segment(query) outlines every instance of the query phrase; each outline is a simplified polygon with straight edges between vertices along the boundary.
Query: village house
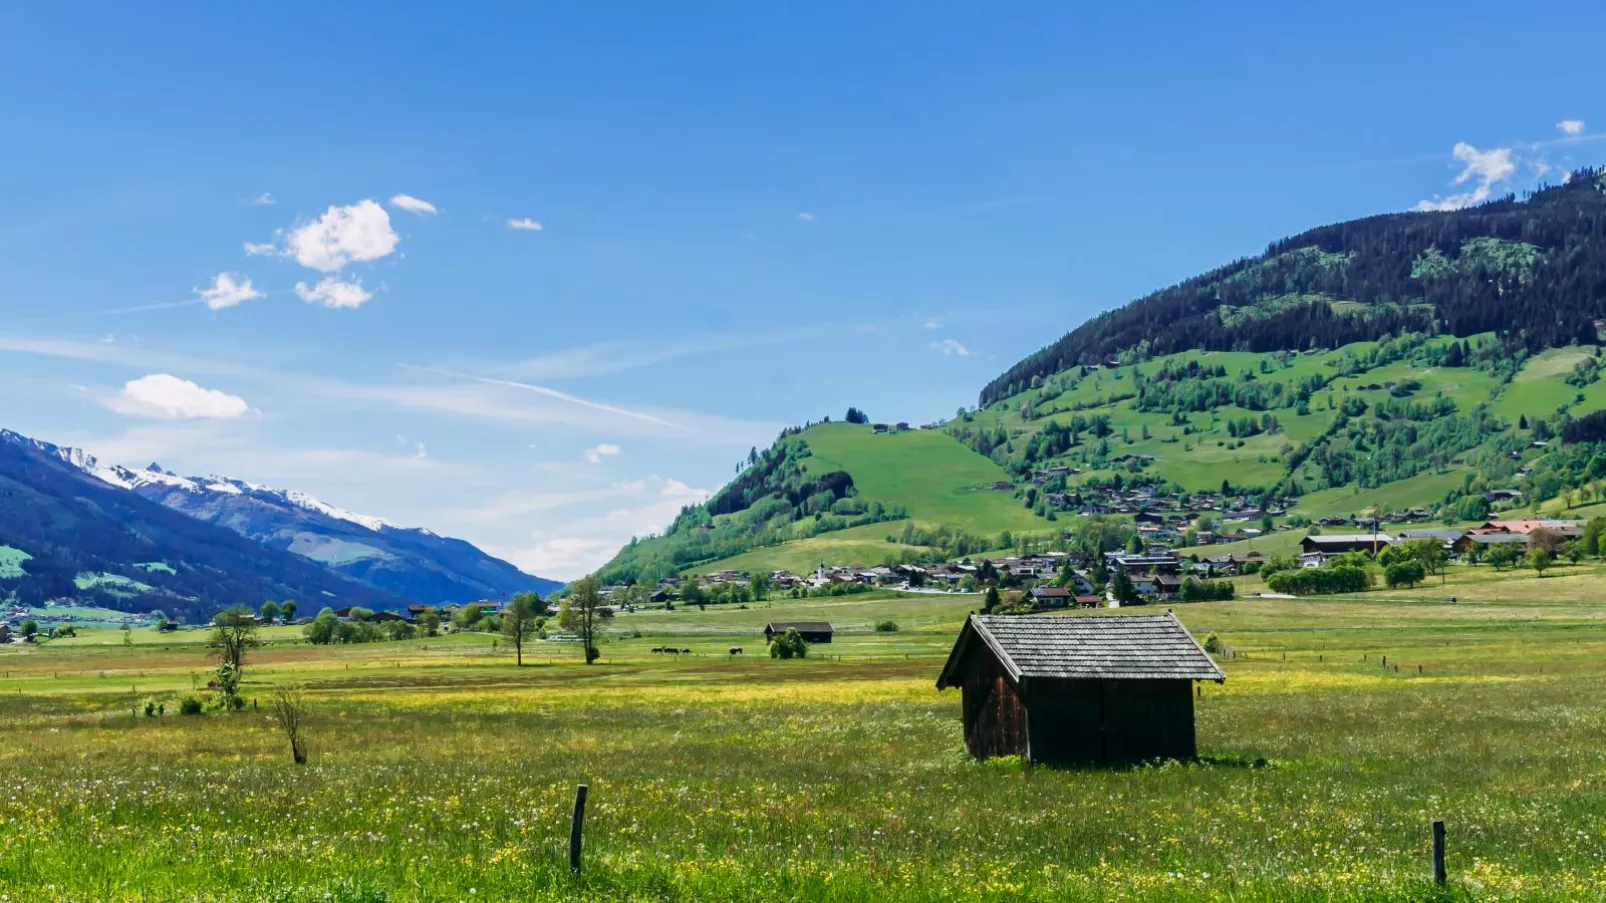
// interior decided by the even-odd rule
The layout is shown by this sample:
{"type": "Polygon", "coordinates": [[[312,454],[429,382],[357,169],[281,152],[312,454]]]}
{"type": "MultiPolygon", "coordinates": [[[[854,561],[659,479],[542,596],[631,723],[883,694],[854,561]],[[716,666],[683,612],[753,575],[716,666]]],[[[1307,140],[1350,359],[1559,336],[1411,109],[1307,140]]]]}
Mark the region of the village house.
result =
{"type": "Polygon", "coordinates": [[[1331,556],[1356,551],[1374,553],[1393,543],[1394,539],[1387,534],[1379,533],[1354,534],[1308,535],[1301,540],[1301,550],[1304,555],[1317,554],[1331,556]]]}
{"type": "Polygon", "coordinates": [[[1010,617],[973,615],[966,621],[937,681],[937,688],[961,687],[963,730],[967,751],[976,759],[1015,755],[1032,762],[1068,764],[1112,764],[1161,759],[1190,759],[1197,755],[1192,685],[1195,680],[1225,681],[1225,675],[1170,612],[1162,615],[1061,617],[1057,616],[1010,617]]]}

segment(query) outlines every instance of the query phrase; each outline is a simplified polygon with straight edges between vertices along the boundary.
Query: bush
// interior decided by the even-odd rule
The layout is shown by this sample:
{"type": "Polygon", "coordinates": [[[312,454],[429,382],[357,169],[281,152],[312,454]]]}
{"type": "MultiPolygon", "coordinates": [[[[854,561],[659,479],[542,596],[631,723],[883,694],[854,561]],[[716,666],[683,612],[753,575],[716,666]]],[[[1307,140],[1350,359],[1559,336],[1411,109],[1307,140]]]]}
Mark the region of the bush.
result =
{"type": "Polygon", "coordinates": [[[899,631],[899,626],[895,620],[881,620],[875,624],[875,631],[883,633],[891,633],[899,631]]]}
{"type": "Polygon", "coordinates": [[[203,701],[200,697],[193,695],[186,695],[181,699],[179,709],[181,715],[198,715],[202,713],[204,705],[203,701]]]}
{"type": "Polygon", "coordinates": [[[794,629],[788,629],[785,634],[772,639],[769,647],[771,657],[781,659],[804,658],[807,654],[808,646],[799,633],[794,629]]]}
{"type": "Polygon", "coordinates": [[[1203,644],[1204,651],[1212,655],[1220,655],[1224,650],[1224,645],[1217,634],[1211,632],[1206,638],[1203,644]]]}

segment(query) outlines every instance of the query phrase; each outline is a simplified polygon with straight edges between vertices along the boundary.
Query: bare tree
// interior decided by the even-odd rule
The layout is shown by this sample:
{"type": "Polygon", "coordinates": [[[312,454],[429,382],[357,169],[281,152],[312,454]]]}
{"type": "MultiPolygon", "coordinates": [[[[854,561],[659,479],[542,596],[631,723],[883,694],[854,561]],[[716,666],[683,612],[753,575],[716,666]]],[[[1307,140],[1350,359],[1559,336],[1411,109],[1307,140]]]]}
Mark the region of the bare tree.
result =
{"type": "Polygon", "coordinates": [[[597,580],[593,577],[586,577],[572,585],[560,608],[559,619],[564,630],[579,635],[584,645],[586,664],[592,664],[601,652],[596,648],[595,640],[600,632],[601,624],[611,619],[614,613],[612,608],[604,603],[597,580]]]}
{"type": "Polygon", "coordinates": [[[537,627],[537,609],[540,603],[539,596],[533,592],[517,593],[502,614],[501,623],[501,631],[504,637],[508,639],[515,649],[517,666],[522,666],[522,648],[526,641],[535,634],[537,627]]]}
{"type": "Polygon", "coordinates": [[[304,724],[308,709],[304,696],[300,688],[295,686],[280,686],[275,689],[275,696],[271,703],[272,716],[290,742],[293,760],[298,765],[308,763],[308,744],[303,732],[304,724]]]}

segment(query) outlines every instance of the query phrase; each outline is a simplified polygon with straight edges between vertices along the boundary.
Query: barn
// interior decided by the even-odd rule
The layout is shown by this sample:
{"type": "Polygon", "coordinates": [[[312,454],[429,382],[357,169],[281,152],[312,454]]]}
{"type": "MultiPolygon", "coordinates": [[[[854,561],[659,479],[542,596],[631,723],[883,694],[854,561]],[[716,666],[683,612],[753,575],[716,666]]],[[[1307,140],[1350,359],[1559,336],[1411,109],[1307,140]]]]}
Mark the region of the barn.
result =
{"type": "Polygon", "coordinates": [[[771,622],[765,626],[764,633],[767,641],[778,635],[784,635],[789,629],[796,630],[805,642],[810,644],[831,643],[834,631],[832,625],[828,622],[771,622]]]}
{"type": "Polygon", "coordinates": [[[1009,616],[970,615],[937,681],[937,688],[961,687],[964,736],[967,750],[978,759],[1015,754],[1033,762],[1061,764],[1114,764],[1162,758],[1189,759],[1196,755],[1193,681],[1224,681],[1226,676],[1172,613],[1157,615],[1009,616]]]}

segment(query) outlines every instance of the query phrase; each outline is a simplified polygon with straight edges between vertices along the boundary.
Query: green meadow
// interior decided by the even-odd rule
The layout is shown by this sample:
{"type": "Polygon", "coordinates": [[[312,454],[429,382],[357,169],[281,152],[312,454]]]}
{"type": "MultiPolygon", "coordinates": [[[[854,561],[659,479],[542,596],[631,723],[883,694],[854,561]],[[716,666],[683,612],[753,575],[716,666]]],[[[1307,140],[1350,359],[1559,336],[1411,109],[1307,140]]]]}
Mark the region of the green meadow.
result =
{"type": "Polygon", "coordinates": [[[1257,598],[1173,607],[1201,639],[1214,632],[1231,648],[1225,685],[1205,684],[1196,705],[1201,760],[1112,769],[1060,769],[967,759],[961,743],[958,693],[935,691],[934,676],[975,596],[888,594],[623,614],[610,625],[599,664],[582,664],[577,643],[537,642],[519,669],[503,639],[474,634],[340,647],[310,647],[289,627],[268,628],[247,661],[243,696],[265,704],[277,684],[302,685],[310,704],[311,763],[298,767],[265,710],[185,716],[174,713],[210,669],[202,632],[87,630],[74,639],[0,649],[0,711],[9,741],[0,746],[0,896],[17,901],[400,901],[427,900],[846,901],[1606,899],[1606,574],[1594,563],[1551,572],[1460,570],[1416,589],[1302,600],[1257,598]],[[837,639],[792,662],[766,658],[760,629],[770,619],[830,619],[837,639]],[[590,786],[583,872],[567,869],[567,837],[574,786],[590,786]],[[1448,823],[1450,885],[1436,890],[1427,882],[1429,823],[1448,823]],[[664,645],[692,651],[672,657],[650,651],[664,645]]]}

